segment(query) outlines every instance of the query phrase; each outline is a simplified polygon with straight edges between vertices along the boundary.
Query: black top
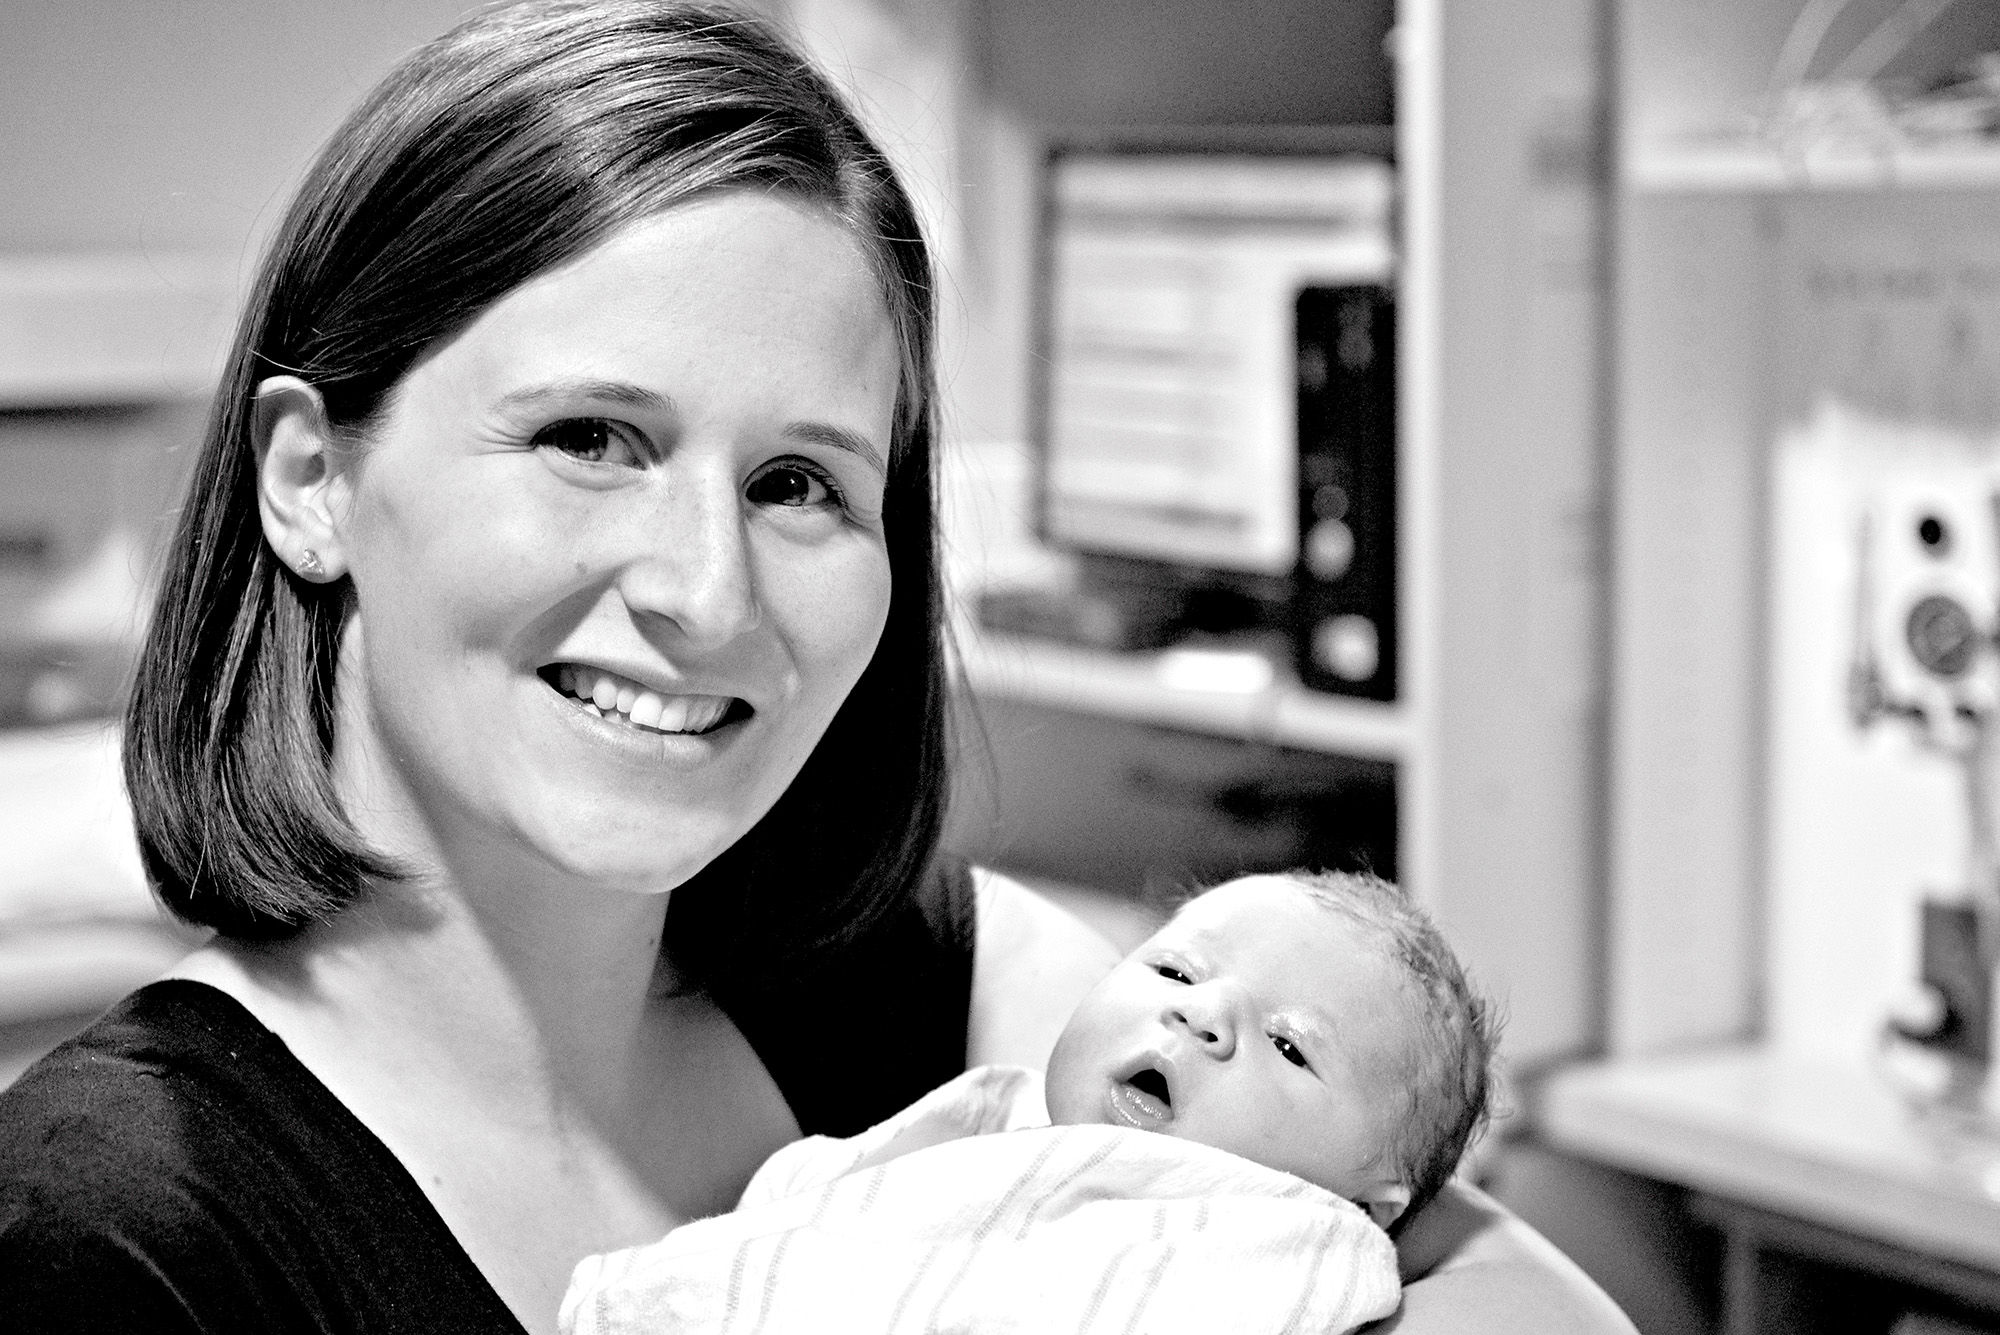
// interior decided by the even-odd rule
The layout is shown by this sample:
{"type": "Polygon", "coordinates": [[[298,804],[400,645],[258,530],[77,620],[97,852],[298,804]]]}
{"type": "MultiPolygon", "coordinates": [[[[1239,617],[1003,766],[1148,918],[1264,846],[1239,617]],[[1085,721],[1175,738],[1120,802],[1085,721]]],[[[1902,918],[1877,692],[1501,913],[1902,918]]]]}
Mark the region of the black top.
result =
{"type": "MultiPolygon", "coordinates": [[[[143,988],[32,1067],[0,1099],[0,1331],[520,1332],[521,1328],[398,1160],[261,1024],[228,995],[202,984],[171,980],[143,988]]],[[[843,1005],[907,1041],[823,1050],[811,1040],[824,1027],[796,1022],[807,999],[771,994],[730,1007],[807,1133],[844,1134],[868,1125],[964,1067],[972,963],[970,885],[961,873],[937,882],[926,911],[915,905],[842,953],[837,980],[820,974],[811,988],[823,1008],[829,984],[842,986],[843,1005]]]]}

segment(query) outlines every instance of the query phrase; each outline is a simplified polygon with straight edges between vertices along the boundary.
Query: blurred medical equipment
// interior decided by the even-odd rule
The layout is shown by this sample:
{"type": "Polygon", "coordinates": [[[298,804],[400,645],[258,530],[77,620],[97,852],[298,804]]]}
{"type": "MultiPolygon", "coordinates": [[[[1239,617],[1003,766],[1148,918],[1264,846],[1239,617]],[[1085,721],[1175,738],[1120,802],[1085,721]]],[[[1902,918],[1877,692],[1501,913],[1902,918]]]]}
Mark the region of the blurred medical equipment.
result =
{"type": "Polygon", "coordinates": [[[1989,1117],[2000,1117],[2000,1084],[1985,1078],[1994,1056],[1995,971],[2000,965],[2000,845],[1995,829],[1996,766],[2000,766],[2000,485],[1990,465],[1970,459],[1933,460],[1879,477],[1870,503],[1858,520],[1853,644],[1848,686],[1849,713],[1858,728],[1899,719],[1919,746],[1951,759],[1959,769],[1967,823],[1967,849],[1962,885],[1921,904],[1920,983],[1889,1021],[1892,1038],[1946,1055],[1933,1069],[1934,1097],[1984,1106],[1989,1117]]]}
{"type": "Polygon", "coordinates": [[[1759,126],[1760,134],[1787,157],[1800,161],[1825,152],[1891,153],[1908,147],[1968,146],[2000,136],[2000,54],[1983,52],[1969,57],[1942,76],[1919,83],[1882,77],[1885,69],[1928,28],[1954,6],[1955,0],[1904,0],[1848,49],[1836,64],[1816,78],[1807,78],[1839,20],[1853,7],[1853,0],[1807,0],[1796,16],[1771,71],[1766,111],[1759,126]]]}

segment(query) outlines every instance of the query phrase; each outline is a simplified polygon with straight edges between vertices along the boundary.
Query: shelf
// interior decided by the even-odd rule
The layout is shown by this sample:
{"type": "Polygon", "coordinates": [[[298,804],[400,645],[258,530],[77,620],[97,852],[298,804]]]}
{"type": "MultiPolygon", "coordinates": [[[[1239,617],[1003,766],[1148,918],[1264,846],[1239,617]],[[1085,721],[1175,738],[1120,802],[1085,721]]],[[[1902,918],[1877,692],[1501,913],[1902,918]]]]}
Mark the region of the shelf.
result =
{"type": "Polygon", "coordinates": [[[1366,759],[1402,760],[1409,754],[1412,733],[1405,713],[1395,705],[1343,698],[1305,689],[1281,669],[1273,669],[1271,684],[1256,690],[1199,690],[1172,683],[1169,653],[1117,654],[1019,637],[967,634],[960,641],[963,679],[977,693],[1165,726],[1366,759]]]}
{"type": "Polygon", "coordinates": [[[1537,1129],[1558,1147],[1640,1174],[1986,1270],[2000,1271],[2000,1145],[1925,1125],[1870,1069],[1742,1046],[1664,1058],[1622,1061],[1564,1071],[1549,1082],[1537,1112],[1537,1129]]]}
{"type": "Polygon", "coordinates": [[[1752,194],[1841,193],[1894,190],[1976,190],[2000,188],[2000,147],[1973,146],[1914,149],[1902,148],[1876,153],[1853,150],[1787,154],[1761,142],[1693,147],[1667,146],[1641,148],[1627,154],[1620,176],[1625,188],[1639,194],[1752,194]]]}

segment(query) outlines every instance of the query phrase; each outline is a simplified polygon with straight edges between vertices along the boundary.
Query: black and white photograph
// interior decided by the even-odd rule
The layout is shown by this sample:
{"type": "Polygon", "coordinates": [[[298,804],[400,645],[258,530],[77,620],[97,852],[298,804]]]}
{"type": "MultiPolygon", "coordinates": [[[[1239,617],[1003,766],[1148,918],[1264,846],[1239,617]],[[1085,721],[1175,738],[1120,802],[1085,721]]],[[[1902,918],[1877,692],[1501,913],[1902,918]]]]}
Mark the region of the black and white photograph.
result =
{"type": "Polygon", "coordinates": [[[2000,1335],[2000,2],[1955,0],[0,0],[0,1330],[148,1335],[2000,1335]]]}

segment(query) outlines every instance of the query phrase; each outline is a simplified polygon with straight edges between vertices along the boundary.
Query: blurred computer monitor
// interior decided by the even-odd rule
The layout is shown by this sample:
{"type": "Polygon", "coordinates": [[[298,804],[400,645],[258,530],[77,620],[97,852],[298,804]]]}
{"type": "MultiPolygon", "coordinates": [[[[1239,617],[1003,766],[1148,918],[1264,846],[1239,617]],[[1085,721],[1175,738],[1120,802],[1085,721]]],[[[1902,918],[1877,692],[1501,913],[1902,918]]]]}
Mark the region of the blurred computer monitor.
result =
{"type": "Polygon", "coordinates": [[[1244,132],[1233,135],[1139,137],[1053,144],[1045,160],[1034,394],[1040,528],[1043,541],[1167,585],[1240,588],[1267,620],[1299,634],[1302,674],[1333,689],[1393,699],[1393,395],[1394,176],[1385,145],[1353,132],[1244,132]],[[1306,603],[1340,618],[1340,638],[1323,632],[1317,668],[1306,603]],[[1373,654],[1356,652],[1363,620],[1377,632],[1373,654]]]}

